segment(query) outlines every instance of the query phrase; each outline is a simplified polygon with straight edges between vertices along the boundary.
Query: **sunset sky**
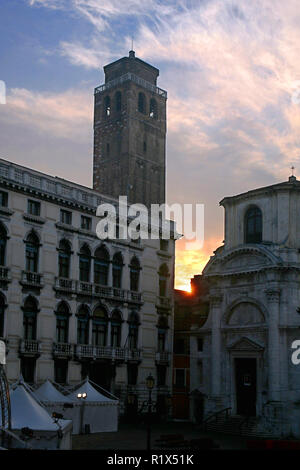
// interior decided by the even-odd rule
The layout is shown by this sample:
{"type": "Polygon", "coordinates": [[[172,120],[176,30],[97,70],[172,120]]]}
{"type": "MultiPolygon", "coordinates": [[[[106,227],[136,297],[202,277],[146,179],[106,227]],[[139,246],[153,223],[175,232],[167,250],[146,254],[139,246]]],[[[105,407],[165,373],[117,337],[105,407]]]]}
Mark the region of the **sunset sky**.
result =
{"type": "Polygon", "coordinates": [[[168,91],[167,176],[167,195],[169,203],[203,203],[205,207],[205,240],[202,250],[186,251],[184,240],[178,241],[176,263],[176,287],[188,289],[190,277],[201,272],[209,257],[223,241],[223,210],[218,203],[224,197],[287,179],[293,163],[299,176],[300,136],[300,18],[299,0],[101,0],[0,0],[0,79],[5,81],[7,88],[7,105],[0,105],[0,157],[86,185],[92,185],[93,103],[93,89],[104,82],[103,65],[128,55],[133,35],[135,55],[160,69],[159,86],[168,91]]]}

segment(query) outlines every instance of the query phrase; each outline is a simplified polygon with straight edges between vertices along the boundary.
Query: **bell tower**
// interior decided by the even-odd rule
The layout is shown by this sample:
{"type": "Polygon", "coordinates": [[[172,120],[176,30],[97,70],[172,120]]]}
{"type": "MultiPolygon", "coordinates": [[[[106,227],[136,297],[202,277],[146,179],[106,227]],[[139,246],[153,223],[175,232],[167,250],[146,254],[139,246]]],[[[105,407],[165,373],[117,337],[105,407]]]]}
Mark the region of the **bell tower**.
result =
{"type": "Polygon", "coordinates": [[[165,151],[166,129],[166,108],[167,92],[157,87],[158,69],[136,57],[134,51],[130,51],[128,57],[124,57],[104,67],[105,83],[95,89],[94,116],[94,150],[93,173],[93,188],[103,194],[117,198],[121,195],[128,196],[128,203],[141,203],[149,207],[152,203],[161,204],[165,202],[165,186],[166,172],[165,151]]]}

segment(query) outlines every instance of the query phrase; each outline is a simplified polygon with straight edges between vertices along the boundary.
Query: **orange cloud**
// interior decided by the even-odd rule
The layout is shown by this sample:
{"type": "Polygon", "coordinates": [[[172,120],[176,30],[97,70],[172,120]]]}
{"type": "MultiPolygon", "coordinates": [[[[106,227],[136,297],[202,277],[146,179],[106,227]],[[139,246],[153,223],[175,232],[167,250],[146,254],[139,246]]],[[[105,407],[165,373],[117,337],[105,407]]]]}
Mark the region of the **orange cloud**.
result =
{"type": "Polygon", "coordinates": [[[175,288],[190,291],[190,279],[197,274],[201,274],[203,269],[216,248],[221,245],[221,239],[213,238],[205,241],[203,248],[200,250],[185,250],[185,243],[184,239],[178,240],[176,243],[176,253],[175,276],[175,288]]]}

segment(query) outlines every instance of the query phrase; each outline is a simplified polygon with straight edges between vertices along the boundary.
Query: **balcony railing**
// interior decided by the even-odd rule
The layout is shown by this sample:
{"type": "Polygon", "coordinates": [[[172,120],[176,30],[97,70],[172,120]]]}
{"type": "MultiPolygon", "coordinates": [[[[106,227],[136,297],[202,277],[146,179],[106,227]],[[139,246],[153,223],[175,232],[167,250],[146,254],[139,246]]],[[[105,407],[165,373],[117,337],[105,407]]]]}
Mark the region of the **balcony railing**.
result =
{"type": "Polygon", "coordinates": [[[71,357],[73,352],[73,348],[71,344],[69,343],[54,343],[53,346],[53,355],[56,357],[65,357],[63,358],[71,357]]]}
{"type": "Polygon", "coordinates": [[[160,351],[156,352],[156,362],[161,363],[169,363],[170,359],[170,352],[168,351],[160,351]]]}
{"type": "Polygon", "coordinates": [[[78,293],[78,294],[103,298],[107,298],[127,302],[142,303],[142,294],[138,292],[129,291],[121,288],[117,288],[88,282],[80,281],[76,281],[72,279],[57,277],[55,280],[55,290],[61,291],[78,293]]]}
{"type": "Polygon", "coordinates": [[[25,339],[20,341],[20,353],[23,354],[27,355],[25,354],[36,356],[40,354],[40,345],[39,341],[35,340],[29,340],[25,339]]]}
{"type": "Polygon", "coordinates": [[[58,290],[69,292],[75,292],[76,288],[76,283],[74,280],[66,278],[58,277],[56,278],[55,279],[55,289],[58,290]]]}
{"type": "Polygon", "coordinates": [[[118,347],[104,346],[82,345],[76,345],[75,349],[77,357],[81,359],[107,359],[119,361],[134,360],[141,360],[141,350],[131,350],[124,348],[118,347]]]}
{"type": "Polygon", "coordinates": [[[41,274],[29,271],[22,271],[22,277],[21,284],[24,285],[33,287],[37,287],[41,288],[43,285],[42,283],[43,275],[41,274]]]}
{"type": "Polygon", "coordinates": [[[0,281],[9,282],[10,280],[10,279],[9,275],[10,271],[8,267],[0,266],[0,281]]]}
{"type": "Polygon", "coordinates": [[[155,93],[165,98],[167,98],[167,92],[164,90],[139,77],[132,73],[129,72],[117,78],[97,87],[95,90],[95,94],[105,91],[106,91],[113,87],[121,84],[129,80],[130,80],[143,87],[154,93],[155,93]]]}

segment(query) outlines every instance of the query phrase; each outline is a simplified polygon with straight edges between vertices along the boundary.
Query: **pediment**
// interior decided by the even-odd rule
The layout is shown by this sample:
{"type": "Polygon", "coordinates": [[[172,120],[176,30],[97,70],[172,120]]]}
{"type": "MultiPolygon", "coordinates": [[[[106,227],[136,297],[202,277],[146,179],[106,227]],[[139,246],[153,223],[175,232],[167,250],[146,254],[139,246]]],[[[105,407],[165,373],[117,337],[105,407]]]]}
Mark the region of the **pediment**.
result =
{"type": "Polygon", "coordinates": [[[233,351],[262,351],[264,348],[260,345],[249,339],[245,337],[243,337],[236,342],[227,348],[230,350],[233,351]]]}
{"type": "Polygon", "coordinates": [[[227,259],[223,260],[221,264],[223,270],[228,271],[236,271],[243,270],[255,267],[259,267],[269,265],[270,263],[265,256],[255,253],[251,253],[241,254],[236,253],[234,257],[227,259]]]}

